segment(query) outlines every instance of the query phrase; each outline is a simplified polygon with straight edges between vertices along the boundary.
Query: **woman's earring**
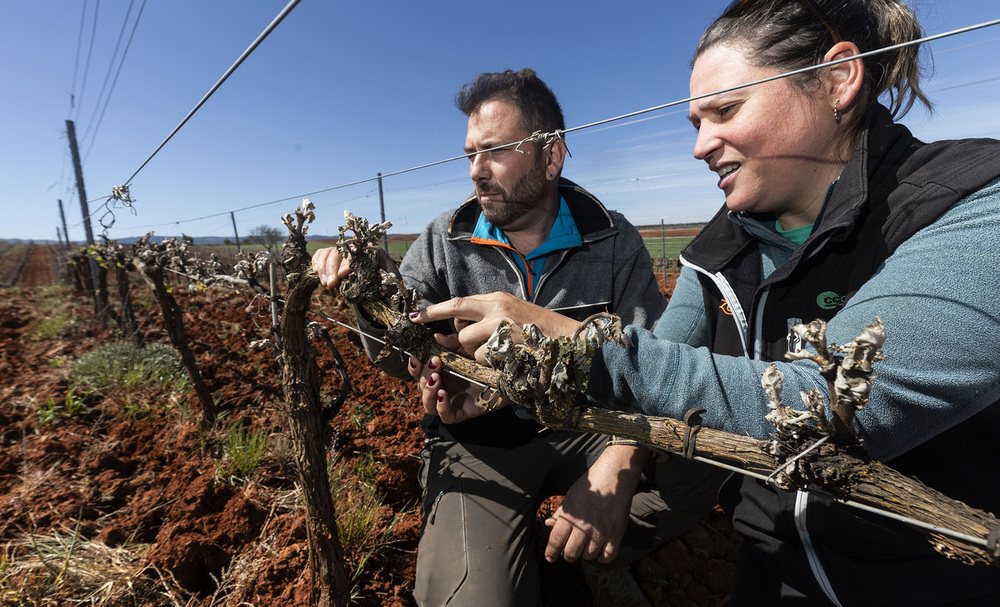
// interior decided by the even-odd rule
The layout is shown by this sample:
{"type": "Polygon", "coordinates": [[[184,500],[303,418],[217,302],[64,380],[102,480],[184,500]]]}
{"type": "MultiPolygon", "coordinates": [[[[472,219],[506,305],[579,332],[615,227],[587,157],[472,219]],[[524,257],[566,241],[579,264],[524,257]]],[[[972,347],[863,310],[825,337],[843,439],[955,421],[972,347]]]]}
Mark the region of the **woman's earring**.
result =
{"type": "Polygon", "coordinates": [[[835,122],[840,125],[841,119],[841,114],[839,108],[839,98],[837,98],[835,102],[835,106],[833,111],[835,122]]]}

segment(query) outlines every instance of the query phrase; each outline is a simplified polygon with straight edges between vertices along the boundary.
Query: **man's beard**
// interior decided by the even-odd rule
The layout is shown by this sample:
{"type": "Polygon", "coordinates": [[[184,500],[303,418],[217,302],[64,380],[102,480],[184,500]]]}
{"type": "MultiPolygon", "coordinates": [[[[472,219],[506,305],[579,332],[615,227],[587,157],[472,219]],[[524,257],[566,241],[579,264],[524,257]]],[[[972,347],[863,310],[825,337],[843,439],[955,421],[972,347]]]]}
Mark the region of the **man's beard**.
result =
{"type": "Polygon", "coordinates": [[[480,201],[484,216],[492,224],[501,228],[505,228],[524,216],[529,212],[539,207],[545,193],[544,166],[536,169],[526,174],[513,185],[509,192],[500,187],[494,182],[483,182],[477,185],[477,194],[501,194],[503,202],[495,203],[491,202],[484,204],[480,201]]]}

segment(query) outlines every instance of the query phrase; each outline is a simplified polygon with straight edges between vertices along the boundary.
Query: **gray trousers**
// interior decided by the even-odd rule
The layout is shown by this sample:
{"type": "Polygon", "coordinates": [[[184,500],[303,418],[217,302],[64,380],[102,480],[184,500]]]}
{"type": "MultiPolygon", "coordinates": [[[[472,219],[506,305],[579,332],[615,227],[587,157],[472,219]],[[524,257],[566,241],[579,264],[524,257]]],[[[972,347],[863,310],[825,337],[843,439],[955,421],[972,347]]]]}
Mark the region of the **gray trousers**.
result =
{"type": "MultiPolygon", "coordinates": [[[[421,453],[420,483],[424,490],[423,522],[416,567],[415,597],[419,606],[530,607],[539,602],[539,565],[542,558],[534,532],[534,520],[538,506],[546,497],[564,494],[601,454],[609,437],[559,430],[547,433],[518,448],[485,447],[440,440],[428,443],[421,453]]],[[[717,502],[717,490],[729,473],[718,468],[677,457],[655,456],[647,465],[633,501],[628,528],[614,565],[626,565],[676,536],[707,513],[717,502]]]]}

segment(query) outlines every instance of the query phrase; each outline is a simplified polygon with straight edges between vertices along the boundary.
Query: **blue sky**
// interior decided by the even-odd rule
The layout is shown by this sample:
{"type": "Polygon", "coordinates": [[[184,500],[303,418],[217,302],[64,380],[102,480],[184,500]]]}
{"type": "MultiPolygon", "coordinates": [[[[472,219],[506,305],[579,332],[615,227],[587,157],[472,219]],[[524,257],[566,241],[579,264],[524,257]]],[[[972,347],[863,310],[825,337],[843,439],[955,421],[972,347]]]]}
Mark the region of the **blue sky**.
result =
{"type": "MultiPolygon", "coordinates": [[[[112,91],[111,83],[143,0],[40,0],[4,3],[0,45],[0,238],[55,239],[60,224],[57,200],[62,199],[72,240],[82,241],[84,234],[64,121],[75,120],[95,233],[122,240],[152,231],[161,235],[232,236],[231,210],[243,237],[258,224],[281,226],[278,217],[294,209],[302,195],[458,156],[463,146],[466,121],[451,102],[456,90],[481,72],[531,66],[556,91],[570,129],[688,97],[689,62],[698,36],[729,0],[634,2],[548,1],[436,2],[304,0],[130,183],[135,213],[117,208],[111,228],[102,228],[101,200],[131,176],[286,4],[288,0],[147,0],[112,91]],[[244,209],[289,197],[285,202],[244,209]]],[[[568,134],[571,155],[564,172],[640,225],[708,220],[724,200],[705,164],[690,157],[695,135],[681,106],[568,134]]],[[[925,140],[972,136],[1000,137],[1000,26],[931,43],[935,69],[923,86],[937,106],[931,117],[918,108],[903,121],[925,140]]],[[[417,233],[435,214],[457,205],[471,189],[465,160],[383,179],[386,215],[396,233],[417,233]]],[[[376,220],[379,216],[378,185],[373,182],[311,194],[319,216],[311,233],[335,234],[345,209],[376,220]]],[[[1000,18],[996,0],[918,0],[913,3],[929,35],[1000,18]]]]}

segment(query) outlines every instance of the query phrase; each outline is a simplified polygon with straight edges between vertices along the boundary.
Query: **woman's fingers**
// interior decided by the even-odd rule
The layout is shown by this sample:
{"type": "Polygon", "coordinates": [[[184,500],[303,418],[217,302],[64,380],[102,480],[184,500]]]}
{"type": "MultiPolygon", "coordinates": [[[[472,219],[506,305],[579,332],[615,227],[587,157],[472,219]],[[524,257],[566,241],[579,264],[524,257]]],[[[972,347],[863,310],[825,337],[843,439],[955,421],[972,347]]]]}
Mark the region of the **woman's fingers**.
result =
{"type": "Polygon", "coordinates": [[[463,345],[469,352],[476,351],[493,333],[501,321],[508,320],[520,326],[531,323],[539,327],[544,334],[550,337],[571,335],[578,325],[576,321],[551,310],[546,309],[504,292],[497,292],[488,294],[454,298],[410,313],[410,319],[414,322],[423,323],[441,320],[453,319],[463,345]]]}
{"type": "Polygon", "coordinates": [[[430,305],[422,310],[411,313],[411,319],[415,322],[429,322],[439,320],[455,319],[463,321],[479,322],[487,318],[509,316],[506,312],[513,309],[513,302],[520,302],[527,306],[534,306],[507,293],[499,292],[487,294],[458,297],[439,303],[430,305]]]}
{"type": "MultiPolygon", "coordinates": [[[[476,403],[484,391],[482,386],[450,373],[444,367],[440,357],[434,356],[429,359],[426,365],[421,364],[416,358],[411,357],[408,364],[409,373],[417,380],[420,393],[421,406],[426,414],[440,417],[444,423],[452,424],[486,414],[488,409],[476,403]]],[[[499,398],[492,409],[510,404],[499,398]]]]}

